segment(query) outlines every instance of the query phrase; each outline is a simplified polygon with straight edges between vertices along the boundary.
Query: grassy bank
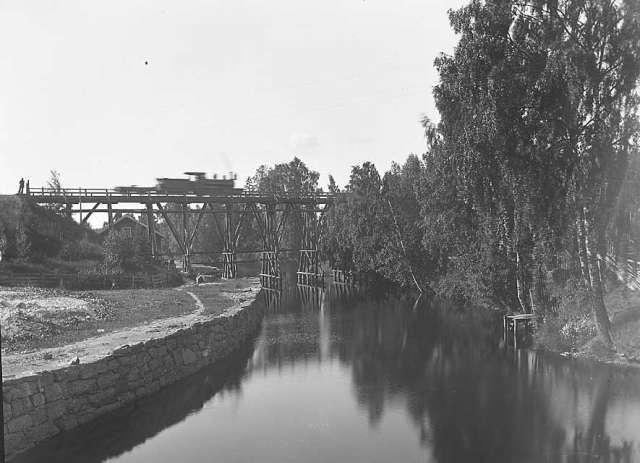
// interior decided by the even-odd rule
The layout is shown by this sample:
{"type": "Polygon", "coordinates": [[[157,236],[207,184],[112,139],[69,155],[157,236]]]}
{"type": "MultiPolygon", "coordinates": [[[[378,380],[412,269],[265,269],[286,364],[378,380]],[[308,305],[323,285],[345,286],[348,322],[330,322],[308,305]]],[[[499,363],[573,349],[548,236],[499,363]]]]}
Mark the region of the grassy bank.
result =
{"type": "Polygon", "coordinates": [[[543,349],[567,353],[581,357],[585,357],[607,362],[627,362],[640,364],[640,292],[628,289],[625,285],[619,285],[605,294],[605,304],[608,309],[612,325],[612,333],[616,352],[612,353],[603,347],[598,340],[595,325],[592,320],[590,302],[585,291],[577,287],[567,289],[566,294],[560,296],[562,301],[556,315],[547,317],[539,326],[534,339],[536,346],[543,349]]]}

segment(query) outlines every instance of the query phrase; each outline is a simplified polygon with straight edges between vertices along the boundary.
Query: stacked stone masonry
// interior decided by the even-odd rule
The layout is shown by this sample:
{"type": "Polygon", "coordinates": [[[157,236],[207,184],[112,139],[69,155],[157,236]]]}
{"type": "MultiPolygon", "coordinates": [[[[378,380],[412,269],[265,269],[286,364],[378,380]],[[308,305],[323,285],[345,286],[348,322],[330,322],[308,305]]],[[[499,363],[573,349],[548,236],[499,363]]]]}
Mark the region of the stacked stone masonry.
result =
{"type": "Polygon", "coordinates": [[[46,371],[30,376],[3,381],[5,453],[9,458],[45,439],[89,421],[144,396],[154,393],[164,386],[196,372],[203,367],[223,358],[238,348],[258,331],[263,313],[263,308],[259,297],[250,304],[179,330],[165,337],[118,348],[109,355],[91,363],[75,365],[52,371],[46,371]]]}

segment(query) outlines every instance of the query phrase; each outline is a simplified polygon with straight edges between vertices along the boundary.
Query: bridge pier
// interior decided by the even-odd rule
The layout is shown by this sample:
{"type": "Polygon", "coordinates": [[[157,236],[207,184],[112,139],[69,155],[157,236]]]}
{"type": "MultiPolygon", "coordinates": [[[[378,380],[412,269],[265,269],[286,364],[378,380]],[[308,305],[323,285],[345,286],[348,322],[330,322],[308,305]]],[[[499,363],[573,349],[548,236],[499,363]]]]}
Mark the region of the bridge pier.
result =
{"type": "Polygon", "coordinates": [[[259,233],[263,243],[264,248],[261,254],[261,266],[260,277],[261,285],[266,288],[279,290],[282,289],[282,281],[278,257],[279,244],[283,234],[285,221],[291,210],[291,205],[287,204],[284,209],[278,214],[276,207],[276,201],[264,204],[261,212],[258,208],[257,204],[254,203],[249,206],[254,215],[259,233]]]}
{"type": "Polygon", "coordinates": [[[113,212],[112,203],[110,200],[107,204],[108,225],[108,228],[110,231],[113,225],[113,212]]]}
{"type": "Polygon", "coordinates": [[[318,247],[321,235],[321,231],[322,223],[327,207],[322,210],[318,216],[318,204],[302,205],[300,211],[302,215],[302,249],[299,250],[299,256],[297,272],[297,284],[305,286],[324,287],[324,275],[320,268],[318,247]]]}
{"type": "Polygon", "coordinates": [[[147,214],[147,218],[148,238],[150,244],[152,257],[156,259],[158,253],[157,246],[157,242],[155,234],[155,218],[152,204],[148,203],[146,205],[147,214]]]}
{"type": "Polygon", "coordinates": [[[261,256],[261,265],[260,278],[261,286],[271,289],[282,290],[282,281],[278,258],[278,252],[271,250],[269,251],[262,251],[261,256]]]}
{"type": "Polygon", "coordinates": [[[222,253],[223,259],[223,271],[222,276],[226,279],[233,279],[237,278],[237,268],[236,253],[232,251],[225,251],[222,253]]]}
{"type": "MultiPolygon", "coordinates": [[[[223,244],[223,270],[222,277],[228,279],[232,279],[237,278],[238,274],[237,269],[236,253],[241,235],[242,231],[242,227],[248,217],[250,210],[248,205],[244,204],[241,211],[234,207],[231,203],[224,204],[224,231],[219,228],[218,224],[214,221],[217,230],[223,244]],[[235,217],[239,215],[237,219],[235,217]]],[[[209,206],[213,211],[213,205],[209,206]]]]}
{"type": "Polygon", "coordinates": [[[299,257],[297,273],[297,285],[314,286],[324,286],[324,274],[320,271],[319,260],[319,251],[316,249],[303,249],[299,251],[299,257]]]}

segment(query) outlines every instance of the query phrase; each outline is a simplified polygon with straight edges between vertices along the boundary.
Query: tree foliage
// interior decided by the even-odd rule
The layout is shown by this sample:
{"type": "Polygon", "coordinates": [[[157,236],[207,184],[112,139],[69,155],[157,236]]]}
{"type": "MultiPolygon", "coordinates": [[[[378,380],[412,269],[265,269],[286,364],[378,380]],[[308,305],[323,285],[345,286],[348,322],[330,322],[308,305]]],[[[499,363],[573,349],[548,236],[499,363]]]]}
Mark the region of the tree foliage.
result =
{"type": "MultiPolygon", "coordinates": [[[[262,194],[279,196],[284,195],[309,195],[319,191],[318,183],[319,173],[308,168],[306,164],[295,156],[291,162],[278,164],[272,167],[263,165],[258,168],[254,176],[250,177],[247,182],[247,188],[258,192],[262,194]]],[[[286,221],[281,244],[281,248],[298,249],[302,243],[303,225],[303,218],[297,211],[290,214],[286,221]]],[[[254,229],[258,228],[254,221],[254,229]]]]}
{"type": "Polygon", "coordinates": [[[553,286],[571,278],[579,280],[590,297],[592,315],[603,343],[611,347],[610,325],[603,294],[617,264],[640,227],[633,224],[637,209],[635,190],[638,181],[638,78],[640,74],[640,3],[633,1],[605,2],[598,0],[473,0],[466,6],[450,13],[450,22],[459,39],[452,55],[440,54],[435,63],[441,80],[433,91],[440,118],[437,124],[423,120],[428,149],[422,160],[411,156],[403,167],[396,165],[381,178],[370,163],[354,167],[348,189],[353,197],[336,208],[327,245],[340,265],[378,272],[405,285],[412,269],[415,277],[450,296],[491,301],[544,315],[554,311],[553,286]]]}
{"type": "Polygon", "coordinates": [[[153,267],[154,263],[151,252],[151,248],[147,238],[144,234],[133,234],[133,236],[129,236],[117,231],[113,231],[108,234],[104,244],[104,258],[105,266],[109,271],[122,272],[136,272],[148,270],[153,267]]]}

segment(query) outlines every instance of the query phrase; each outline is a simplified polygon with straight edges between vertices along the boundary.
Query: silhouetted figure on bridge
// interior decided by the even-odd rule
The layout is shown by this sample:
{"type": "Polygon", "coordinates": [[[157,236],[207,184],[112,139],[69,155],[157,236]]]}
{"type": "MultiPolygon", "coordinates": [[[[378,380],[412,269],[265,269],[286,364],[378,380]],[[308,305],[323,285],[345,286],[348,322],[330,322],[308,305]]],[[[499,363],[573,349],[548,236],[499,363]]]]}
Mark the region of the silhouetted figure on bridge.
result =
{"type": "Polygon", "coordinates": [[[29,180],[27,180],[26,183],[26,195],[30,195],[30,187],[29,180]]]}
{"type": "Polygon", "coordinates": [[[22,177],[19,182],[19,187],[18,194],[20,195],[24,194],[24,180],[22,177]]]}

